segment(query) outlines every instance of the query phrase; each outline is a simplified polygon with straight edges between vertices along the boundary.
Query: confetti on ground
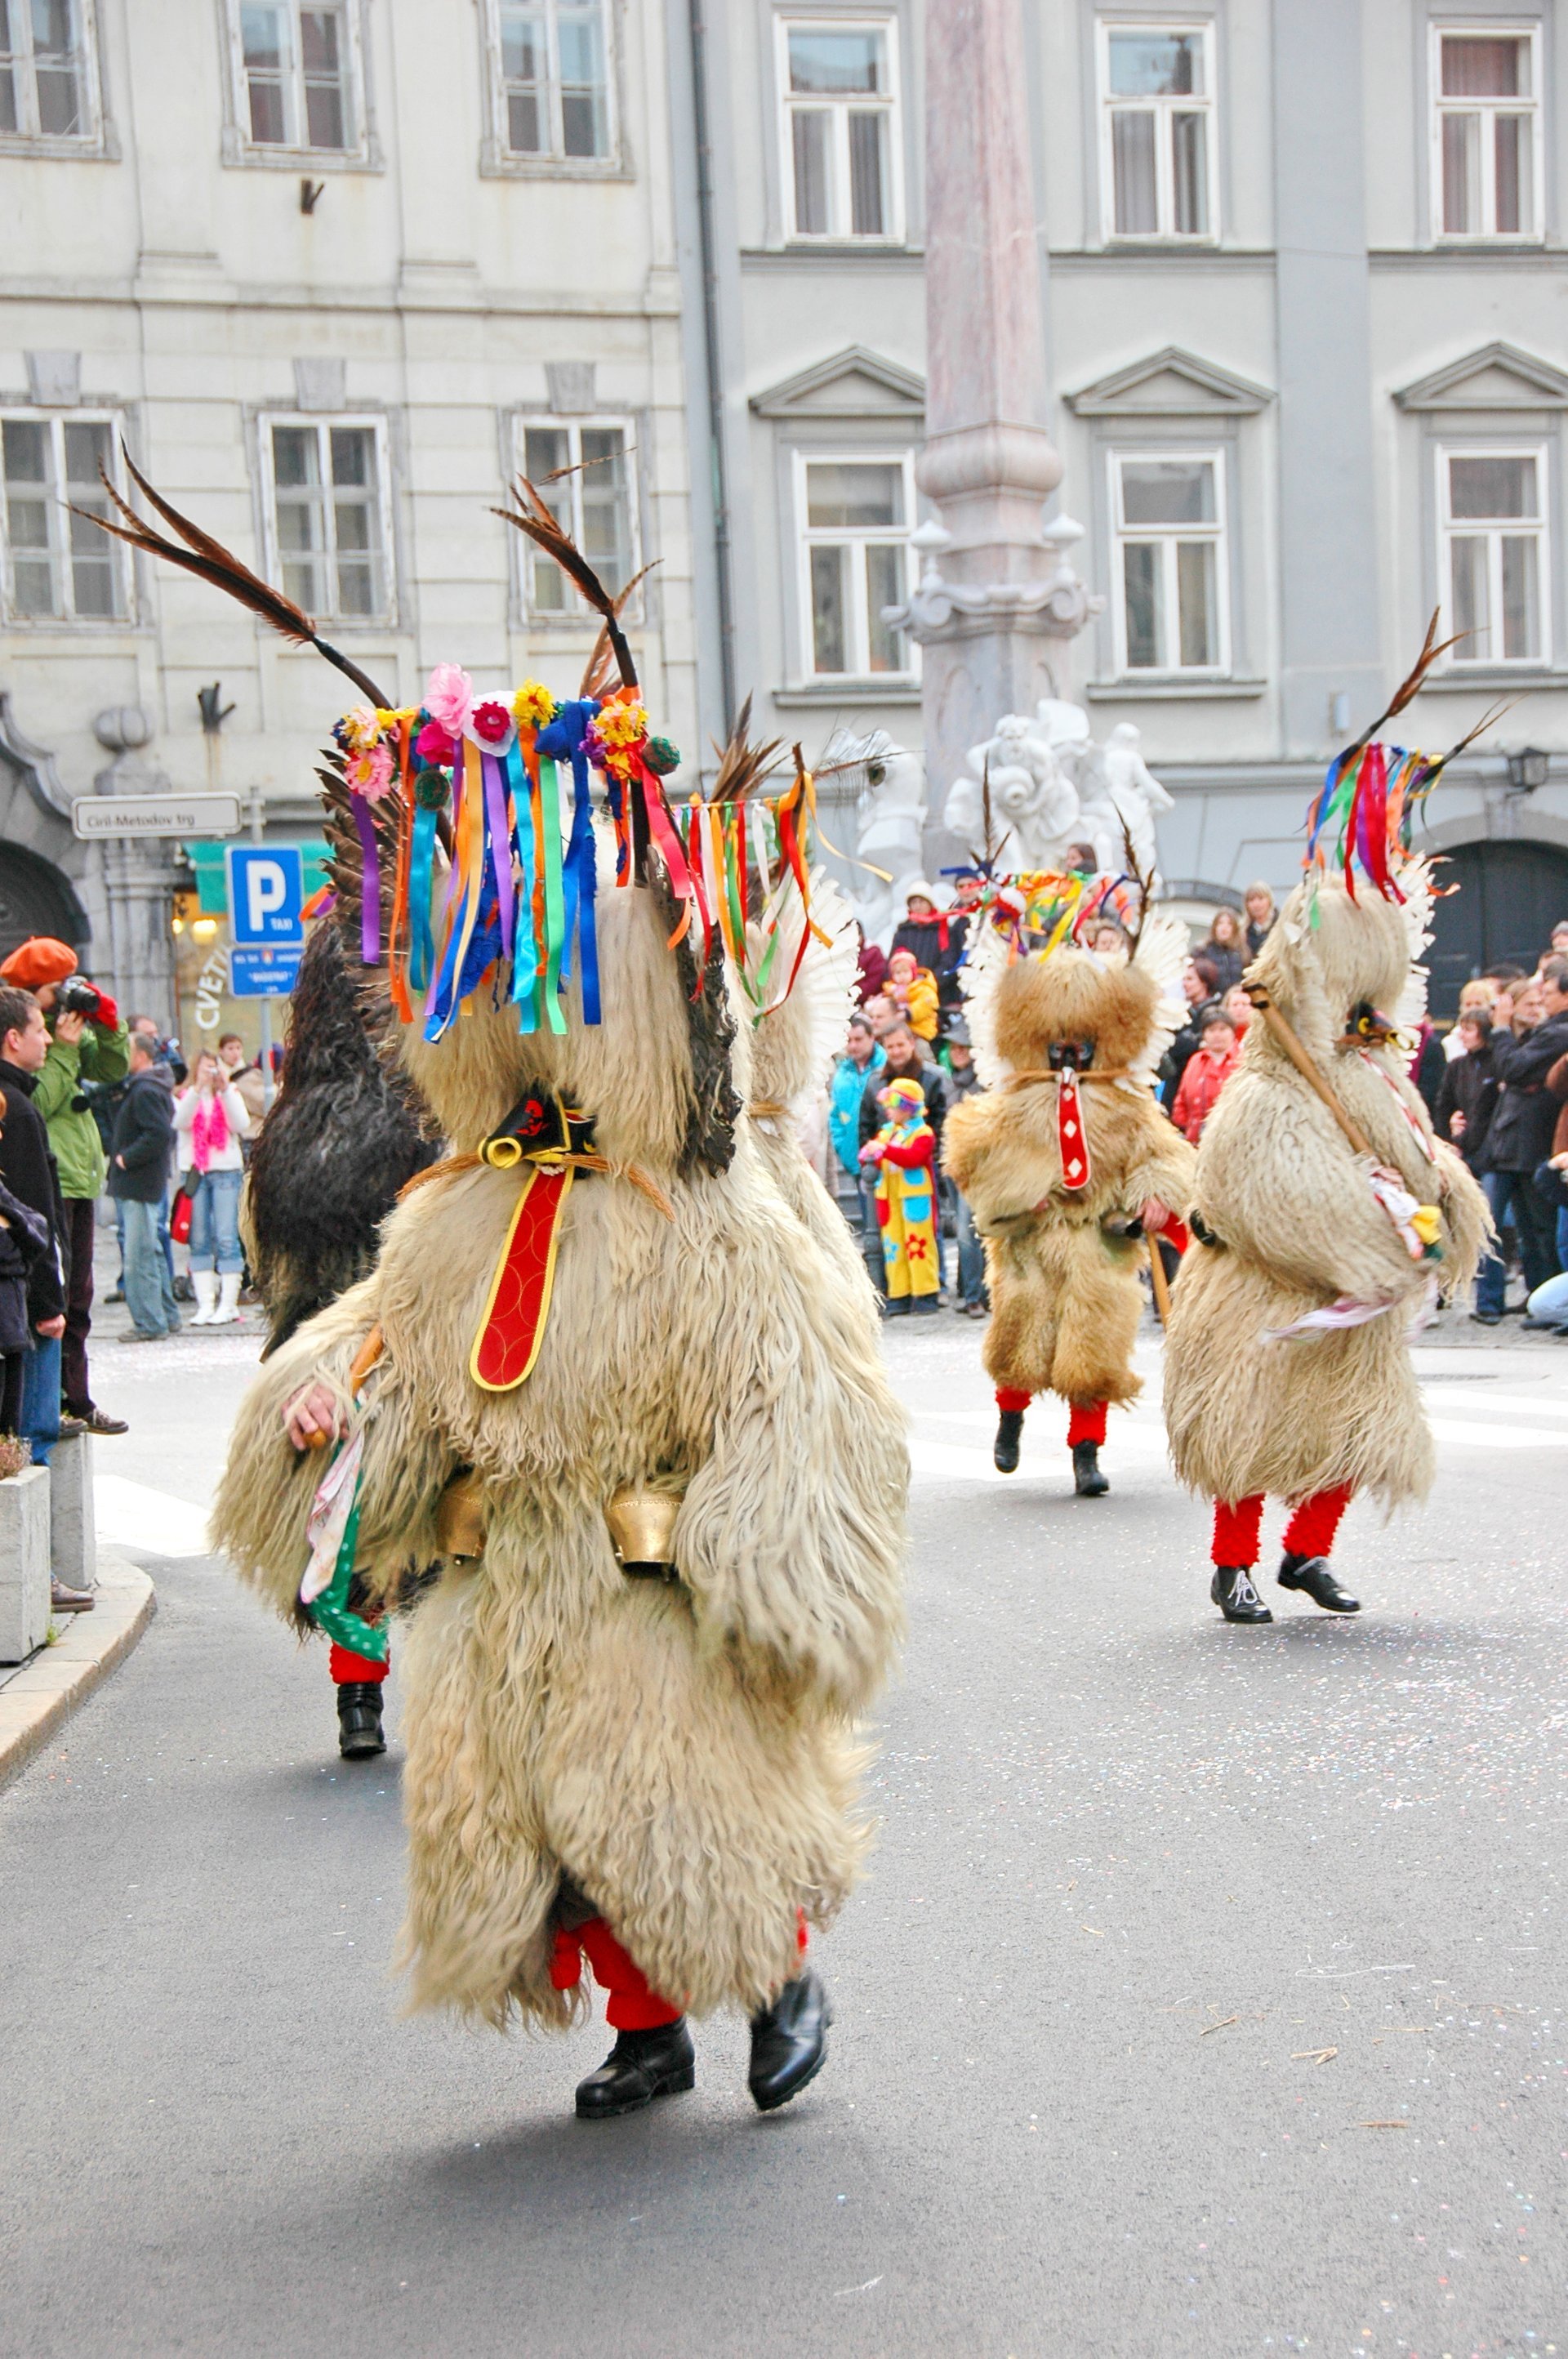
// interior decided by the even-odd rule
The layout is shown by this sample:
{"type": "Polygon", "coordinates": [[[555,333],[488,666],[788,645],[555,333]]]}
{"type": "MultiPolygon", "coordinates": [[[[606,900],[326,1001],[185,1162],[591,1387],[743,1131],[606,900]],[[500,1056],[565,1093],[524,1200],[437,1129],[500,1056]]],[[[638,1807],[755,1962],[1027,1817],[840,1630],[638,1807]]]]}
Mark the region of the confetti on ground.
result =
{"type": "Polygon", "coordinates": [[[1319,2049],[1293,2052],[1291,2060],[1309,2060],[1321,2065],[1336,2058],[1339,2051],[1337,2046],[1329,2046],[1319,2049]]]}
{"type": "Polygon", "coordinates": [[[1403,2130],[1409,2127],[1409,2120],[1400,2119],[1382,2120],[1375,2119],[1361,2122],[1356,2125],[1367,2129],[1386,2129],[1403,2130]]]}
{"type": "Polygon", "coordinates": [[[1235,2024],[1239,2020],[1238,2016],[1234,2015],[1219,2022],[1205,2027],[1199,2037],[1206,2036],[1210,2033],[1235,2024]]]}

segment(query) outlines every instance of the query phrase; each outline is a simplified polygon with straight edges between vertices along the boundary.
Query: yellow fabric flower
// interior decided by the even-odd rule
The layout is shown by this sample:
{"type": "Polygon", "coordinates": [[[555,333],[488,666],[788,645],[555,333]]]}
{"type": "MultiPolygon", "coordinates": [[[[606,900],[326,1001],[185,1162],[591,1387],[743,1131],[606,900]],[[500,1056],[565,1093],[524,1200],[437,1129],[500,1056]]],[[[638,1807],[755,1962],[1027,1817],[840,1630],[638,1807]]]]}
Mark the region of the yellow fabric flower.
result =
{"type": "Polygon", "coordinates": [[[1441,1240],[1441,1217],[1438,1209],[1433,1205],[1418,1204],[1410,1216],[1410,1225],[1425,1247],[1434,1245],[1441,1240]]]}
{"type": "Polygon", "coordinates": [[[549,690],[537,681],[531,680],[524,683],[513,698],[511,710],[519,727],[535,728],[545,726],[553,719],[556,708],[556,700],[549,690]]]}
{"type": "Polygon", "coordinates": [[[594,724],[599,738],[607,747],[630,748],[643,742],[648,734],[648,718],[644,706],[639,701],[623,702],[609,701],[602,705],[594,724]]]}
{"type": "Polygon", "coordinates": [[[343,716],[341,723],[343,744],[351,751],[367,751],[380,742],[384,716],[367,705],[353,707],[343,716]]]}

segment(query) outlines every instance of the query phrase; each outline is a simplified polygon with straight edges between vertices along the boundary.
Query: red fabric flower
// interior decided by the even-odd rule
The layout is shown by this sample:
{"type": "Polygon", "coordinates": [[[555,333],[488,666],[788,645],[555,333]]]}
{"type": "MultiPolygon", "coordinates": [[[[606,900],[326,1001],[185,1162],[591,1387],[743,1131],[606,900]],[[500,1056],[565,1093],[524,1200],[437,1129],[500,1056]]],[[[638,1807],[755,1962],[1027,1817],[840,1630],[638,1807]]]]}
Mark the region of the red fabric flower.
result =
{"type": "Polygon", "coordinates": [[[439,723],[432,720],[426,723],[416,742],[416,751],[424,761],[434,764],[449,764],[454,756],[455,749],[452,739],[439,723]]]}
{"type": "Polygon", "coordinates": [[[513,723],[512,716],[506,706],[495,700],[488,700],[477,705],[472,715],[472,727],[477,736],[488,744],[498,743],[511,734],[513,723]]]}

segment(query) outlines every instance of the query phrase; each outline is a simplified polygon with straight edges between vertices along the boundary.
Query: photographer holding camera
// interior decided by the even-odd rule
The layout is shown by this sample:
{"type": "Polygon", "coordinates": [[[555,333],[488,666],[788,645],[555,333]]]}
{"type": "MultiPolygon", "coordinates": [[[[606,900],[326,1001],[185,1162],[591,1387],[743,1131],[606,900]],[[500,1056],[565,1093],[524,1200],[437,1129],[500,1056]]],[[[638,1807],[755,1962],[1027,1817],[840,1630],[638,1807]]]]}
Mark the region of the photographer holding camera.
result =
{"type": "Polygon", "coordinates": [[[103,1141],[83,1085],[118,1083],[128,1071],[128,1035],[113,999],[79,973],[76,954],[67,944],[42,935],[27,940],[0,965],[0,981],[33,994],[44,1013],[51,1040],[33,1091],[33,1103],[46,1125],[64,1205],[67,1270],[66,1325],[60,1346],[61,1389],[64,1411],[98,1434],[126,1432],[126,1422],[108,1416],[92,1402],[87,1353],[93,1291],[93,1259],[96,1201],[104,1187],[107,1167],[103,1141]]]}

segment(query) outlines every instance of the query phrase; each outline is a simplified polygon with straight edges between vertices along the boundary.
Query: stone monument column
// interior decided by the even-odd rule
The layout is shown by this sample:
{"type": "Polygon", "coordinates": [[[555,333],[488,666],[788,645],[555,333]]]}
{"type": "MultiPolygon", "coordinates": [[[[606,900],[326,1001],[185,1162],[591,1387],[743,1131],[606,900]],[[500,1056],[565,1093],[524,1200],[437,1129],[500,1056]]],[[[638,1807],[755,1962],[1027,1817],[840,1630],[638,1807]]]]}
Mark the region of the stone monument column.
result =
{"type": "MultiPolygon", "coordinates": [[[[176,869],[173,843],[163,838],[134,837],[98,842],[92,848],[108,919],[107,960],[95,945],[92,970],[97,979],[109,984],[124,1015],[146,1011],[172,1026],[176,1021],[173,946],[168,929],[176,869]]],[[[153,735],[152,724],[139,707],[105,710],[94,722],[95,735],[114,758],[94,777],[94,790],[101,795],[150,794],[169,790],[168,776],[142,756],[153,735]]]]}
{"type": "MultiPolygon", "coordinates": [[[[1041,507],[1060,484],[1063,465],[1051,440],[1037,218],[1031,160],[1022,0],[926,0],[926,160],[927,439],[917,463],[917,481],[940,515],[914,537],[925,561],[922,580],[895,619],[924,648],[923,722],[931,810],[936,818],[969,746],[989,737],[1000,713],[1031,711],[1040,698],[1064,690],[1053,659],[1094,611],[1067,553],[1080,530],[1065,518],[1044,536],[1041,507]]],[[[951,848],[935,822],[928,839],[932,853],[951,848]]]]}

